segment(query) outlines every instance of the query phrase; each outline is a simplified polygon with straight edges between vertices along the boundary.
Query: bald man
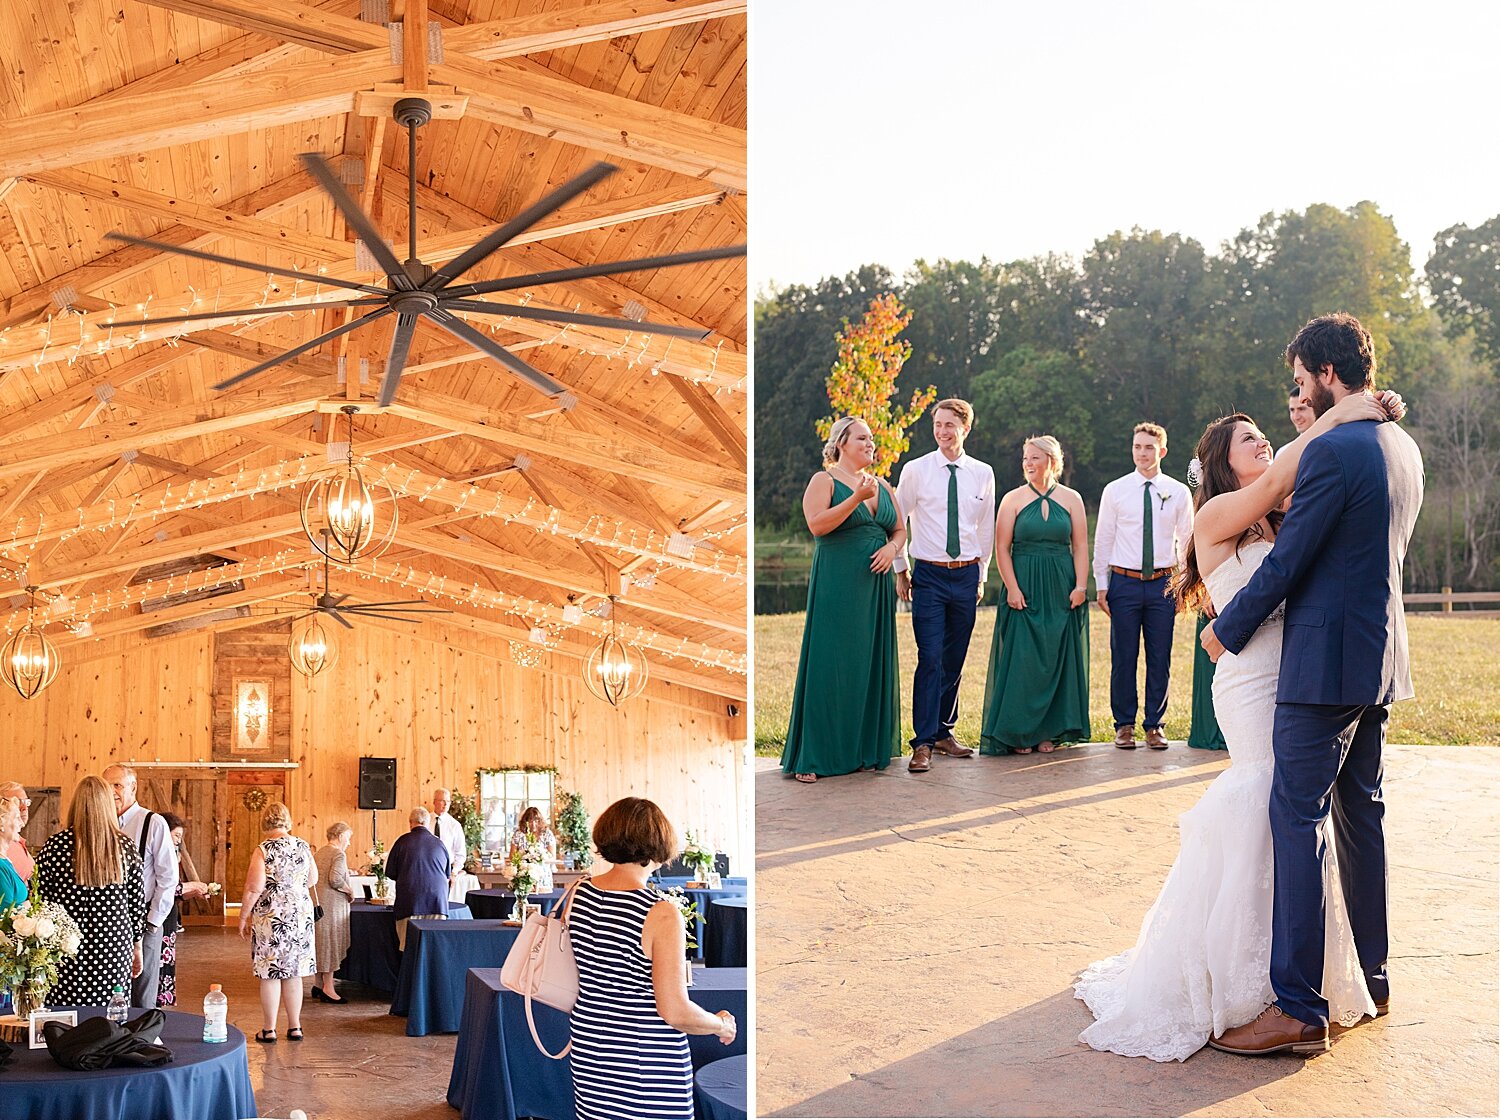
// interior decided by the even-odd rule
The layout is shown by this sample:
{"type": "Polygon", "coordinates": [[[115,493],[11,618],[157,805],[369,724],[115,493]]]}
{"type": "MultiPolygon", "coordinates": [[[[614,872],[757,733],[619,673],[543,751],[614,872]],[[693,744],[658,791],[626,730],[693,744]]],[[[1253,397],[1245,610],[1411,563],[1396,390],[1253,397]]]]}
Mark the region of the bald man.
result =
{"type": "Polygon", "coordinates": [[[174,904],[179,875],[177,857],[166,820],[159,814],[148,810],[136,802],[137,774],[130,767],[114,763],[103,772],[103,779],[112,788],[120,828],[138,849],[143,860],[143,883],[147,910],[145,932],[142,942],[142,972],[131,981],[131,1005],[138,1008],[155,1009],[157,1003],[164,923],[174,904]]]}

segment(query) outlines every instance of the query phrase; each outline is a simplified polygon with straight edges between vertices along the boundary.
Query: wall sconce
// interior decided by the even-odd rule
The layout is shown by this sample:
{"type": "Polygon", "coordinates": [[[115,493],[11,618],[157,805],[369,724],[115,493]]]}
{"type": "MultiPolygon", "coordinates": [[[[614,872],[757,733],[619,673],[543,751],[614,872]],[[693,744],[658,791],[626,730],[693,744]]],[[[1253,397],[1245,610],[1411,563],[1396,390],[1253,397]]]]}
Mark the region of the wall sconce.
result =
{"type": "Polygon", "coordinates": [[[268,751],[270,747],[271,683],[265,680],[242,680],[236,682],[234,719],[235,733],[234,753],[255,753],[268,751]]]}

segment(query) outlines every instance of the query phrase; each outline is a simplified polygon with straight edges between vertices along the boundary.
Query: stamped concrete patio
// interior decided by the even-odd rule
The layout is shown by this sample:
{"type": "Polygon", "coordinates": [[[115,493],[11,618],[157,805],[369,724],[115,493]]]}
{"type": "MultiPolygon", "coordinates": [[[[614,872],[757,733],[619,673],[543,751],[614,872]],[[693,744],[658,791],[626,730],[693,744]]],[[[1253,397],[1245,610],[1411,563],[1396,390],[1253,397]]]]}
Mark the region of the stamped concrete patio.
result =
{"type": "Polygon", "coordinates": [[[1091,1019],[1070,988],[1078,968],[1130,946],[1177,850],[1176,818],[1229,762],[1222,753],[1192,750],[1175,741],[1168,752],[1123,752],[1098,744],[1042,755],[936,761],[930,774],[913,777],[900,759],[889,770],[798,785],[763,758],[757,776],[757,1102],[762,1116],[1495,1116],[1497,1105],[1497,923],[1500,918],[1500,751],[1482,747],[1388,747],[1386,787],[1392,918],[1391,1016],[1335,1034],[1333,1050],[1315,1058],[1241,1058],[1205,1049],[1184,1063],[1161,1064],[1093,1052],[1075,1040],[1091,1019]]]}

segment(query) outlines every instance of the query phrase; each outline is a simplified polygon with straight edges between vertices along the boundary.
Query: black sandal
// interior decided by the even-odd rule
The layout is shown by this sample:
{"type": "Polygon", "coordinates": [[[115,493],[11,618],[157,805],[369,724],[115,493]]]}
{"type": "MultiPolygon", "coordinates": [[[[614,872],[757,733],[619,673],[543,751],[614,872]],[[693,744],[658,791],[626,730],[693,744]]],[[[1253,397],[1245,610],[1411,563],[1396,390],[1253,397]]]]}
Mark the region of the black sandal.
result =
{"type": "Polygon", "coordinates": [[[270,1030],[263,1030],[257,1031],[254,1037],[256,1041],[263,1044],[274,1045],[277,1041],[277,1037],[274,1029],[270,1030]]]}
{"type": "Polygon", "coordinates": [[[295,1041],[299,1042],[303,1040],[303,1033],[302,1028],[288,1028],[285,1036],[288,1041],[295,1041]]]}

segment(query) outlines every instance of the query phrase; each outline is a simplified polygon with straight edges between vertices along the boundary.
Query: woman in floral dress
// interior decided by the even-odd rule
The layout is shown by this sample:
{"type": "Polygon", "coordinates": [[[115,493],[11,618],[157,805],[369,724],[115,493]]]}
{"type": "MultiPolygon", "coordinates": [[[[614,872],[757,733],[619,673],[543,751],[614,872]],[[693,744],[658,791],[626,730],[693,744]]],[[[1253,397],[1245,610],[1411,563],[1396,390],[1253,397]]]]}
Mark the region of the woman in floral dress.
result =
{"type": "Polygon", "coordinates": [[[251,937],[253,970],[259,980],[265,1027],[255,1034],[256,1041],[274,1045],[280,1003],[286,1003],[289,1041],[302,1041],[300,1015],[303,999],[302,978],[315,974],[314,913],[310,890],[317,882],[317,867],[308,843],[289,834],[292,824],[289,808],[277,801],[266,808],[262,821],[265,838],[252,856],[241,904],[240,935],[251,937]]]}

